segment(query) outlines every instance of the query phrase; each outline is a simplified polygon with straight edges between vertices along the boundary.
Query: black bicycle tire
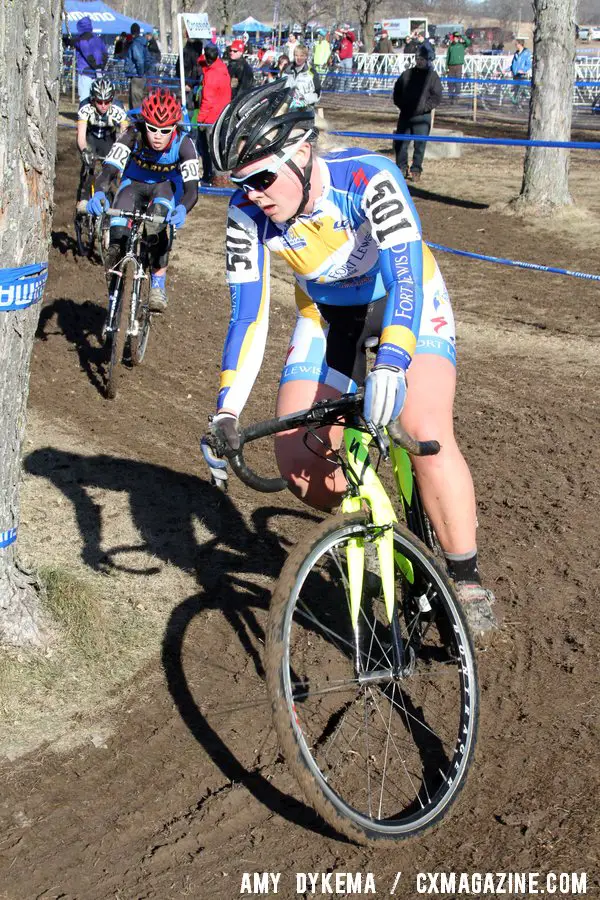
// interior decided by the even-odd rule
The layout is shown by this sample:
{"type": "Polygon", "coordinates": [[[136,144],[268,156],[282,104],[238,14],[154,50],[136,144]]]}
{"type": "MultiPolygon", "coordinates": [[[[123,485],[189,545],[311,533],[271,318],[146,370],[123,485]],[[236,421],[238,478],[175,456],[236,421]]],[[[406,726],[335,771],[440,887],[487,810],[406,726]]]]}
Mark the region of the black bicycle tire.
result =
{"type": "MultiPolygon", "coordinates": [[[[352,515],[340,515],[323,521],[300,541],[286,561],[270,604],[265,655],[268,691],[271,703],[274,726],[288,766],[310,804],[325,821],[339,832],[357,843],[366,844],[379,843],[383,840],[399,840],[412,837],[437,824],[447,813],[463,787],[474,755],[478,726],[479,698],[475,652],[465,619],[450,582],[437,563],[432,553],[403,526],[394,526],[395,532],[411,543],[428,563],[445,590],[445,602],[461,625],[467,652],[466,662],[472,673],[468,735],[468,744],[456,778],[438,806],[424,821],[406,829],[374,827],[363,818],[348,815],[349,808],[328,788],[324,777],[319,781],[309,767],[299,735],[300,725],[297,720],[293,702],[286,699],[286,662],[285,643],[286,620],[290,605],[295,604],[294,589],[306,560],[317,547],[337,532],[344,535],[354,525],[366,526],[369,522],[368,514],[363,511],[352,515]]],[[[465,715],[464,705],[460,710],[461,722],[465,715]]]]}
{"type": "Polygon", "coordinates": [[[78,256],[90,258],[93,252],[95,240],[95,224],[91,226],[92,217],[87,213],[75,213],[75,232],[78,256]],[[84,232],[83,225],[85,224],[89,234],[89,240],[84,240],[84,232]]]}
{"type": "Polygon", "coordinates": [[[128,322],[124,310],[127,304],[123,301],[128,295],[126,291],[127,285],[127,275],[129,271],[133,272],[133,266],[130,262],[126,262],[121,269],[123,274],[120,280],[119,291],[113,322],[114,329],[111,333],[110,357],[108,367],[106,389],[106,395],[108,399],[115,399],[118,392],[118,387],[127,335],[128,322]]]}
{"type": "Polygon", "coordinates": [[[106,266],[106,261],[108,246],[108,240],[105,245],[105,236],[109,236],[110,230],[110,220],[104,215],[102,215],[97,218],[96,229],[96,244],[98,248],[98,252],[102,265],[106,266]]]}
{"type": "Polygon", "coordinates": [[[132,365],[141,365],[144,359],[150,334],[151,324],[151,316],[148,306],[148,300],[149,280],[148,278],[140,280],[141,287],[137,302],[136,317],[138,324],[138,334],[130,338],[130,354],[132,365]],[[141,296],[144,292],[145,296],[141,296]]]}

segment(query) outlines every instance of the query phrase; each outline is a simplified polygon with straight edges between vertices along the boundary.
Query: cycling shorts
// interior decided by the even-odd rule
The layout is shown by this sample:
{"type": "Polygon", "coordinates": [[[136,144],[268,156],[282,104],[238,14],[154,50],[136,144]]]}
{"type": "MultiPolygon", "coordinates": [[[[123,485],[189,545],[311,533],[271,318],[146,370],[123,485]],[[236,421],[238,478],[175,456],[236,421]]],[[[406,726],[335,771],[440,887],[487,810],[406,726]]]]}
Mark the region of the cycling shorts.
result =
{"type": "MultiPolygon", "coordinates": [[[[364,342],[369,338],[380,336],[386,304],[386,297],[363,306],[344,307],[315,303],[296,285],[297,318],[281,379],[282,384],[298,380],[308,380],[331,386],[342,393],[353,392],[364,383],[367,368],[364,342]]],[[[420,327],[415,354],[430,354],[441,356],[456,365],[454,316],[445,284],[436,265],[434,277],[424,285],[424,298],[420,327]]]]}
{"type": "MultiPolygon", "coordinates": [[[[127,210],[142,209],[151,214],[163,216],[175,208],[177,188],[171,181],[152,183],[135,182],[123,177],[112,208],[127,210]]],[[[165,268],[168,264],[171,239],[170,229],[164,224],[146,223],[145,230],[152,268],[165,268]]],[[[113,216],[110,222],[111,232],[110,243],[119,243],[128,236],[128,218],[113,216]]]]}

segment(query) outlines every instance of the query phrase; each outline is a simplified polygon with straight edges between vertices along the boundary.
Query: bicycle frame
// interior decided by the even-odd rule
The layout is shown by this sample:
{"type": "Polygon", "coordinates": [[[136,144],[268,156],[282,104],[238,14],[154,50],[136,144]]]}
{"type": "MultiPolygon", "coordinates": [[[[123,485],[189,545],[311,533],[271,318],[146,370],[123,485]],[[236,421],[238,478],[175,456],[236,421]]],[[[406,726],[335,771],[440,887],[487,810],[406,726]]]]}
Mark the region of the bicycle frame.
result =
{"type": "MultiPolygon", "coordinates": [[[[412,563],[394,548],[394,524],[398,521],[393,505],[370,460],[369,449],[371,442],[375,439],[380,452],[391,459],[398,495],[403,505],[407,523],[417,536],[427,540],[420,504],[415,489],[410,453],[418,456],[437,454],[440,448],[437,441],[417,441],[405,432],[398,423],[389,423],[386,436],[362,420],[359,411],[363,396],[361,391],[338,399],[318,401],[311,408],[260,423],[242,431],[240,447],[233,451],[218,431],[211,435],[210,445],[217,455],[228,457],[236,475],[248,486],[268,493],[285,489],[286,480],[265,478],[252,471],[244,461],[242,449],[245,442],[300,427],[310,429],[338,423],[341,415],[345,421],[343,437],[346,453],[334,453],[347,479],[348,487],[340,507],[344,515],[360,512],[364,503],[369,508],[372,525],[367,540],[375,545],[378,554],[384,601],[389,623],[395,623],[395,592],[394,563],[400,569],[409,583],[414,584],[415,578],[412,563]]],[[[348,538],[346,550],[349,601],[351,620],[356,635],[363,591],[365,555],[364,537],[348,538]]],[[[402,641],[397,634],[396,657],[399,671],[403,671],[402,641]]]]}

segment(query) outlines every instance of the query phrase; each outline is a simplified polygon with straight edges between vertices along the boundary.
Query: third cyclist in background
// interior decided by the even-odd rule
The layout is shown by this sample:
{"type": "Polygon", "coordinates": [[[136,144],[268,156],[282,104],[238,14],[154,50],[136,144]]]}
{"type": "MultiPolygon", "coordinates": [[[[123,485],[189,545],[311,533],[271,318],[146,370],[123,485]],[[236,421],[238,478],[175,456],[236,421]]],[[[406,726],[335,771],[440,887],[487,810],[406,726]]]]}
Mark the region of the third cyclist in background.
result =
{"type": "Polygon", "coordinates": [[[77,144],[82,160],[82,166],[77,201],[88,201],[94,173],[94,163],[96,159],[107,157],[117,137],[127,126],[127,115],[119,101],[115,100],[115,91],[113,83],[108,78],[102,77],[92,82],[89,96],[81,101],[78,112],[77,131],[77,144]]]}

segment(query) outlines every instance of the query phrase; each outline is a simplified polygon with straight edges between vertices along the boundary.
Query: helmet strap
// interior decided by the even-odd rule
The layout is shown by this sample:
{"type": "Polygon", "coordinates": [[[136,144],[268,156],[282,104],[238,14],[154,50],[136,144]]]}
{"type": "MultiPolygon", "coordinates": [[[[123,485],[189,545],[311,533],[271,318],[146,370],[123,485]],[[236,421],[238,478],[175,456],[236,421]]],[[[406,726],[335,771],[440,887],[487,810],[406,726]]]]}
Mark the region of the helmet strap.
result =
{"type": "Polygon", "coordinates": [[[287,220],[287,224],[291,224],[296,218],[302,214],[308,203],[309,199],[313,162],[313,151],[311,146],[309,159],[303,171],[291,160],[286,163],[298,178],[302,186],[302,199],[300,204],[294,215],[287,220]]]}

